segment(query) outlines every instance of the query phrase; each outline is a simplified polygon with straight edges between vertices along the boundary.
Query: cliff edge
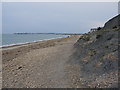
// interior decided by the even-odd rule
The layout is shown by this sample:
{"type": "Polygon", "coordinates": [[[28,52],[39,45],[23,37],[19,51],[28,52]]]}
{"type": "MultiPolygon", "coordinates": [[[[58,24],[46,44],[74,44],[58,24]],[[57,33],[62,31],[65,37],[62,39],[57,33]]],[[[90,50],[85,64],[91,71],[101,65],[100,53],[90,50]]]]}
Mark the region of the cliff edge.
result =
{"type": "Polygon", "coordinates": [[[105,29],[111,29],[115,28],[119,26],[120,28],[120,14],[111,19],[107,22],[105,23],[104,28],[105,29]]]}

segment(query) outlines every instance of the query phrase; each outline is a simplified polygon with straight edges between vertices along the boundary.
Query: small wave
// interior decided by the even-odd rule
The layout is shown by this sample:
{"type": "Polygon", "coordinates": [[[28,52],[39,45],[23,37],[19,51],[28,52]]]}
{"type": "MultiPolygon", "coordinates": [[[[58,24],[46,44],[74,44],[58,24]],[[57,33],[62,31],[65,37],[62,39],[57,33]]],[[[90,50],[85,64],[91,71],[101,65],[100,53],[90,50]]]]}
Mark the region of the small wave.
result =
{"type": "Polygon", "coordinates": [[[67,36],[60,37],[47,39],[39,40],[37,40],[29,42],[19,43],[9,44],[0,46],[0,48],[4,47],[15,46],[23,45],[32,43],[42,41],[52,40],[57,39],[64,38],[69,36],[71,35],[67,35],[67,36]]]}

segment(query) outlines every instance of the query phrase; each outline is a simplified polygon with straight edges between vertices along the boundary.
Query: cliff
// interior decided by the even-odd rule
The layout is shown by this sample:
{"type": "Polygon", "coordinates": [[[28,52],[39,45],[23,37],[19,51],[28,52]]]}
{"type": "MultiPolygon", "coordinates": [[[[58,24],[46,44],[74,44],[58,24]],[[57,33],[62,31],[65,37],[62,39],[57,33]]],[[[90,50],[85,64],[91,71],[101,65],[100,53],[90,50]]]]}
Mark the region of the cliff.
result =
{"type": "Polygon", "coordinates": [[[114,87],[118,87],[118,33],[120,30],[120,28],[118,27],[120,24],[120,15],[119,15],[106,22],[103,28],[102,29],[87,33],[87,34],[82,35],[79,39],[75,44],[74,47],[75,51],[71,57],[70,62],[74,62],[75,64],[79,64],[80,68],[82,72],[82,73],[81,77],[85,79],[81,82],[83,82],[83,86],[90,87],[98,87],[107,88],[114,87]]]}
{"type": "Polygon", "coordinates": [[[110,29],[120,26],[120,14],[111,19],[107,22],[105,23],[104,28],[105,29],[110,29]]]}

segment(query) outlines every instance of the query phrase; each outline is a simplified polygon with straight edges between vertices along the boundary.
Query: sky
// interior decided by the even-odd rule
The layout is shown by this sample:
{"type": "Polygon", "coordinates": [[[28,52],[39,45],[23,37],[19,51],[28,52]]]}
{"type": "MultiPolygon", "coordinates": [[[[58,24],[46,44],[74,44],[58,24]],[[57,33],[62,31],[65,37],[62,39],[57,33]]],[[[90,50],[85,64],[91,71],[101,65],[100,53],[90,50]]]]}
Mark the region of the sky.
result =
{"type": "Polygon", "coordinates": [[[88,32],[91,28],[100,27],[98,26],[102,27],[106,21],[107,21],[118,14],[118,3],[116,2],[15,2],[3,2],[2,5],[2,32],[5,33],[27,32],[32,33],[52,33],[50,32],[59,33],[83,33],[88,32]]]}
{"type": "Polygon", "coordinates": [[[0,1],[0,33],[2,33],[2,3],[0,1]]]}
{"type": "Polygon", "coordinates": [[[0,0],[3,2],[118,2],[120,0],[0,0]]]}

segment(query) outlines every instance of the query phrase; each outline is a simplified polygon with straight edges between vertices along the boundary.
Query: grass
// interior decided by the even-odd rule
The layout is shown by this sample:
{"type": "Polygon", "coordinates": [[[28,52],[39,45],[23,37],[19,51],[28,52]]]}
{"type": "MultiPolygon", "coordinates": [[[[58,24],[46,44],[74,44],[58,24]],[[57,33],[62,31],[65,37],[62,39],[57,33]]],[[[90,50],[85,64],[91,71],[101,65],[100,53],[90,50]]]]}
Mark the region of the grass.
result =
{"type": "Polygon", "coordinates": [[[89,55],[92,56],[93,56],[97,53],[96,50],[92,49],[90,49],[89,55]]]}
{"type": "Polygon", "coordinates": [[[85,34],[79,38],[86,41],[88,41],[90,40],[90,36],[88,34],[85,34]]]}

